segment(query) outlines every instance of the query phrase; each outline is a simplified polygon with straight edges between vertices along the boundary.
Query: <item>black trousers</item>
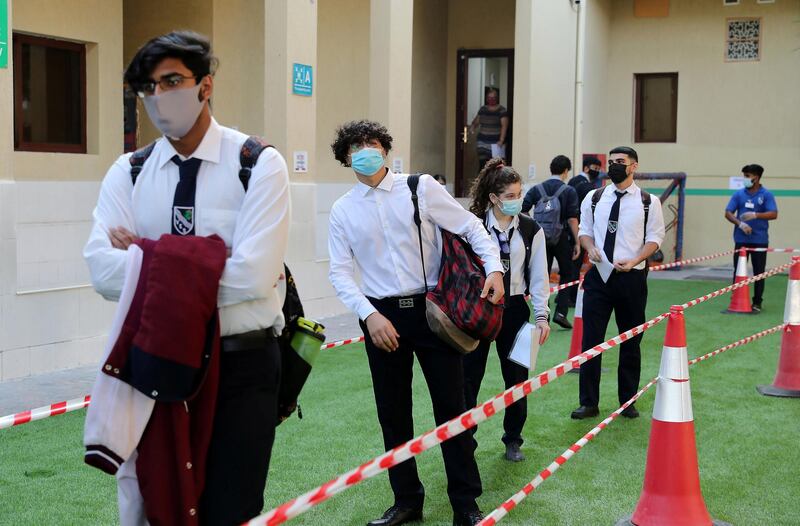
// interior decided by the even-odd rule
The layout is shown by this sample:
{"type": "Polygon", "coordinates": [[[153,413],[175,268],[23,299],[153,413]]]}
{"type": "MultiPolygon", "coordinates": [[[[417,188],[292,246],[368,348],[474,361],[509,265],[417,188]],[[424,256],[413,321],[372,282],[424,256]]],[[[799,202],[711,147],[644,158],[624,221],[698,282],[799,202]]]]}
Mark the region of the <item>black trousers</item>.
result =
{"type": "MultiPolygon", "coordinates": [[[[753,268],[753,274],[757,275],[762,273],[766,270],[767,252],[749,252],[748,250],[747,255],[751,260],[753,268]]],[[[751,243],[735,243],[736,252],[733,257],[734,263],[734,280],[735,282],[736,269],[738,262],[738,250],[741,248],[766,248],[769,244],[751,243]]],[[[766,280],[760,280],[754,283],[754,295],[751,301],[755,304],[761,304],[763,300],[763,294],[766,280]]]]}
{"type": "MultiPolygon", "coordinates": [[[[573,270],[572,251],[571,236],[566,232],[562,232],[560,239],[555,245],[546,247],[548,267],[548,274],[552,271],[553,259],[557,260],[559,267],[559,283],[563,284],[572,280],[573,270]]],[[[558,292],[555,302],[555,313],[559,313],[566,316],[569,309],[569,295],[570,293],[568,289],[563,289],[558,292]]]]}
{"type": "MultiPolygon", "coordinates": [[[[365,335],[365,343],[373,384],[379,422],[383,433],[384,445],[387,451],[415,437],[412,416],[412,380],[414,355],[418,359],[429,390],[436,424],[441,424],[465,411],[463,359],[461,354],[445,345],[429,328],[426,320],[424,295],[413,296],[413,307],[400,308],[398,298],[369,299],[381,314],[390,320],[399,334],[399,348],[393,352],[385,352],[374,345],[363,321],[359,322],[365,335]]],[[[441,448],[448,482],[447,491],[453,509],[459,513],[477,509],[476,499],[482,492],[480,476],[474,456],[475,447],[470,433],[463,433],[442,443],[441,448]]],[[[416,461],[412,458],[388,470],[396,505],[421,509],[424,501],[424,488],[418,476],[416,461]]]]}
{"type": "MultiPolygon", "coordinates": [[[[528,369],[507,359],[519,329],[530,319],[530,308],[522,295],[507,297],[504,310],[501,330],[495,342],[505,386],[507,389],[527,379],[528,375],[528,369]]],[[[480,387],[485,371],[491,342],[485,341],[480,344],[476,350],[464,356],[465,390],[466,406],[472,407],[476,406],[480,387]]],[[[527,415],[527,398],[523,398],[510,406],[505,410],[503,423],[504,433],[502,440],[505,444],[516,443],[520,445],[524,442],[521,435],[527,415]]],[[[478,430],[476,426],[472,430],[473,435],[478,430]]]]}
{"type": "MultiPolygon", "coordinates": [[[[253,347],[229,352],[223,351],[220,358],[220,380],[213,432],[207,459],[206,486],[200,502],[202,525],[240,525],[261,513],[264,502],[263,498],[277,421],[277,398],[281,368],[280,353],[276,339],[266,336],[261,342],[247,341],[253,347]]],[[[236,335],[222,340],[233,339],[236,335]]]]}
{"type": "MultiPolygon", "coordinates": [[[[613,272],[605,284],[594,266],[584,277],[583,330],[582,351],[586,350],[605,341],[606,330],[613,309],[618,331],[621,333],[645,322],[645,309],[647,301],[647,284],[645,271],[613,272]]],[[[643,334],[639,334],[621,344],[619,352],[618,381],[618,398],[621,405],[637,392],[639,386],[641,363],[640,344],[643,334]]],[[[599,392],[602,354],[580,366],[580,405],[594,407],[599,405],[599,392]]]]}

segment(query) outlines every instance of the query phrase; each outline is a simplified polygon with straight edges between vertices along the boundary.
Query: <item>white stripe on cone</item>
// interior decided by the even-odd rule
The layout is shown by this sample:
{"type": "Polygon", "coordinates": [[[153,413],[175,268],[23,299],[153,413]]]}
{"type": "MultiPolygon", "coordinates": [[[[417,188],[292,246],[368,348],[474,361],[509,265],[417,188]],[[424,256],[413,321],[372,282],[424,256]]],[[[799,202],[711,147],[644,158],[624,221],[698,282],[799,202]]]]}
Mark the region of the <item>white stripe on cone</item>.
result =
{"type": "Polygon", "coordinates": [[[747,257],[745,252],[739,256],[737,263],[736,273],[736,277],[748,277],[747,264],[747,257]]]}
{"type": "Polygon", "coordinates": [[[576,300],[576,304],[574,314],[574,318],[582,318],[582,314],[583,300],[584,292],[582,284],[580,284],[578,290],[576,300]]]}
{"type": "Polygon", "coordinates": [[[690,385],[688,373],[688,360],[686,347],[674,347],[664,346],[663,349],[653,413],[653,419],[665,422],[692,422],[693,418],[690,385]]]}
{"type": "Polygon", "coordinates": [[[790,279],[787,286],[787,292],[785,306],[784,323],[795,325],[800,324],[800,280],[792,280],[790,279]]]}

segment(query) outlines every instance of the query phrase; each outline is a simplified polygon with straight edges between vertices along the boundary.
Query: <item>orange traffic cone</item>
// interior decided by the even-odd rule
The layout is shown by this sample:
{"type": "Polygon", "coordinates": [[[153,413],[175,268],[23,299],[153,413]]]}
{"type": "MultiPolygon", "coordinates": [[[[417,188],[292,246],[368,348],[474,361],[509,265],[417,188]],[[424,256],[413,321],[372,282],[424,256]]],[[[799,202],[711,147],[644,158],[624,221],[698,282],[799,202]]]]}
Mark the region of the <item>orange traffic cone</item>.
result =
{"type": "MultiPolygon", "coordinates": [[[[752,308],[749,290],[749,285],[733,290],[729,306],[723,313],[741,313],[752,314],[752,308]]],[[[739,283],[747,279],[747,252],[743,247],[739,252],[734,283],[739,283]]]]}
{"type": "MultiPolygon", "coordinates": [[[[583,320],[582,322],[583,291],[582,283],[579,283],[575,307],[570,348],[568,359],[570,359],[576,356],[582,352],[583,320]]],[[[569,373],[580,373],[580,367],[570,369],[569,373]]]]}
{"type": "Polygon", "coordinates": [[[727,524],[711,519],[705,505],[700,486],[688,369],[685,329],[682,306],[672,306],[670,312],[663,348],[652,420],[643,489],[633,516],[621,521],[617,525],[656,526],[706,526],[727,524]]]}
{"type": "Polygon", "coordinates": [[[800,257],[796,256],[792,258],[792,265],[790,270],[785,307],[784,321],[785,325],[781,343],[781,351],[779,359],[777,372],[772,385],[757,387],[758,392],[763,395],[785,397],[800,397],[800,257]]]}

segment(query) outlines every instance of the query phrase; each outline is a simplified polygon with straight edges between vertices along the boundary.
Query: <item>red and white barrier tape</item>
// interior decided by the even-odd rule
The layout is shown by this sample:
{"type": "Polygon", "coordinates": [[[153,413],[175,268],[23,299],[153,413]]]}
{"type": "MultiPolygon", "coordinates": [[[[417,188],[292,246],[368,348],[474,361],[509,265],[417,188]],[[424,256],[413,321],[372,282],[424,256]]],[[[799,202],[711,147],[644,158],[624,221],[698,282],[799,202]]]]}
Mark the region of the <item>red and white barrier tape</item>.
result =
{"type": "Polygon", "coordinates": [[[736,289],[777,274],[789,268],[793,263],[786,263],[763,273],[752,277],[740,282],[718,290],[688,302],[687,302],[680,306],[685,309],[692,307],[698,304],[736,289]]]}
{"type": "Polygon", "coordinates": [[[746,251],[755,252],[762,252],[783,253],[800,253],[800,249],[790,248],[750,248],[744,247],[746,251]]]}
{"type": "Polygon", "coordinates": [[[0,429],[7,428],[65,413],[85,408],[90,404],[90,395],[86,396],[41,407],[2,417],[0,417],[0,429]]]}
{"type": "Polygon", "coordinates": [[[364,335],[358,337],[341,340],[334,342],[328,343],[321,346],[321,350],[324,350],[346,345],[352,344],[359,343],[364,341],[364,335]]]}
{"type": "MultiPolygon", "coordinates": [[[[714,254],[677,261],[670,263],[653,266],[648,269],[651,271],[660,271],[681,266],[709,260],[725,256],[735,254],[735,249],[714,254]]],[[[559,285],[550,288],[550,294],[570,287],[580,283],[582,279],[573,281],[559,285]]]]}
{"type": "MultiPolygon", "coordinates": [[[[667,318],[670,314],[666,312],[656,317],[551,368],[499,394],[475,408],[471,409],[430,431],[404,443],[389,451],[275,508],[251,520],[247,524],[253,526],[269,525],[274,526],[285,522],[307,511],[335,495],[366,480],[455,436],[495,415],[515,402],[609,349],[643,332],[667,318]]],[[[766,278],[777,273],[792,264],[786,264],[721,290],[729,291],[766,278]]],[[[687,306],[693,306],[724,293],[719,291],[707,295],[687,306]]]]}
{"type": "Polygon", "coordinates": [[[688,362],[690,366],[710,358],[728,350],[747,344],[755,340],[779,331],[785,327],[785,324],[781,324],[774,327],[754,334],[748,337],[742,339],[699,357],[693,359],[688,362]]]}
{"type": "MultiPolygon", "coordinates": [[[[626,409],[657,382],[657,376],[647,384],[629,400],[561,454],[546,468],[539,473],[532,481],[498,507],[478,524],[480,526],[493,526],[501,520],[523,500],[573,456],[581,450],[588,442],[594,438],[626,409]]],[[[726,351],[746,344],[782,329],[784,325],[780,325],[760,332],[732,343],[688,362],[690,366],[726,351]]]]}
{"type": "Polygon", "coordinates": [[[529,483],[483,519],[477,526],[493,526],[501,520],[523,500],[573,456],[581,450],[588,442],[594,438],[626,409],[657,382],[657,378],[654,378],[625,403],[556,458],[548,467],[543,470],[529,483]]]}
{"type": "Polygon", "coordinates": [[[247,525],[278,525],[307,511],[331,497],[421,453],[475,426],[493,416],[517,401],[567,373],[571,369],[576,368],[590,359],[639,334],[667,318],[670,313],[665,313],[590,349],[497,395],[493,398],[426,433],[406,442],[389,451],[334,479],[251,520],[247,525]]]}
{"type": "MultiPolygon", "coordinates": [[[[12,427],[33,421],[85,408],[89,405],[91,396],[87,395],[81,398],[60,402],[30,410],[23,411],[18,413],[0,417],[0,429],[12,427]]],[[[351,344],[359,343],[364,341],[364,336],[346,339],[328,343],[321,346],[321,350],[324,350],[351,344]]]]}

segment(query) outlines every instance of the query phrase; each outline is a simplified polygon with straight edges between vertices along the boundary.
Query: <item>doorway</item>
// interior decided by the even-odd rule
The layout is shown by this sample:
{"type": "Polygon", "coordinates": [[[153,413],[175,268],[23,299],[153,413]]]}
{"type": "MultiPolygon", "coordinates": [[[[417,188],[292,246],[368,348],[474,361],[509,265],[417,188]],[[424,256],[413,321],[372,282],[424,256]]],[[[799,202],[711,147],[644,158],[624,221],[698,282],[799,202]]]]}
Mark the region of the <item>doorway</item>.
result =
{"type": "Polygon", "coordinates": [[[508,165],[512,163],[513,137],[513,123],[514,49],[459,49],[457,53],[456,112],[455,184],[454,188],[456,197],[467,197],[473,181],[487,160],[496,156],[504,157],[508,165]]]}

